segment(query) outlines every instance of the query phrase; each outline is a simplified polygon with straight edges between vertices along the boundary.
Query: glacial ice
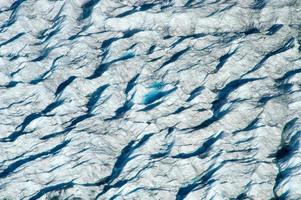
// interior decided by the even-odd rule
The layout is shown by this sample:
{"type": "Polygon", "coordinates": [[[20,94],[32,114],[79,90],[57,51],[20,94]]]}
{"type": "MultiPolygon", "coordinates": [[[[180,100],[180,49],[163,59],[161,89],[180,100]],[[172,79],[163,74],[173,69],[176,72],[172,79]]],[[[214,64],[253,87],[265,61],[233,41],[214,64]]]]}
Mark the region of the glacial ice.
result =
{"type": "Polygon", "coordinates": [[[0,195],[0,199],[53,199],[87,200],[92,199],[145,199],[176,200],[275,199],[301,200],[301,159],[300,155],[301,111],[301,0],[72,0],[0,0],[0,195]]]}

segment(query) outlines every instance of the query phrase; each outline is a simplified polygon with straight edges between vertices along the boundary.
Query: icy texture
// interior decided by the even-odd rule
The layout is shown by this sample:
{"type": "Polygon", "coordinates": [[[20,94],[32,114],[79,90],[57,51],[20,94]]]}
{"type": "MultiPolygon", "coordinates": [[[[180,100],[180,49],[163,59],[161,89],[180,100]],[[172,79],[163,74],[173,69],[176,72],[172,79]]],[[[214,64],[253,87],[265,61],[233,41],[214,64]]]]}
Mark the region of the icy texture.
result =
{"type": "Polygon", "coordinates": [[[259,199],[301,199],[301,149],[300,145],[301,127],[301,0],[294,0],[0,0],[0,199],[71,199],[161,200],[180,199],[195,200],[259,199]]]}

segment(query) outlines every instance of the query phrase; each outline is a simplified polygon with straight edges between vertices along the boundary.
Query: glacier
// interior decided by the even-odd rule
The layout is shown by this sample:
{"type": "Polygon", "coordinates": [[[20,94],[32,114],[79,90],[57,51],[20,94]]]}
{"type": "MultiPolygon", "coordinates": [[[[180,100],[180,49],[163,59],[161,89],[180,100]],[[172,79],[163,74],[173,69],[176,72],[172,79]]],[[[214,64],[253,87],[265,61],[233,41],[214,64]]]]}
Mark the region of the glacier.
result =
{"type": "Polygon", "coordinates": [[[117,200],[153,199],[162,200],[241,200],[245,199],[264,200],[301,200],[301,146],[301,0],[0,0],[0,199],[11,200],[68,200],[88,200],[92,199],[117,200]]]}

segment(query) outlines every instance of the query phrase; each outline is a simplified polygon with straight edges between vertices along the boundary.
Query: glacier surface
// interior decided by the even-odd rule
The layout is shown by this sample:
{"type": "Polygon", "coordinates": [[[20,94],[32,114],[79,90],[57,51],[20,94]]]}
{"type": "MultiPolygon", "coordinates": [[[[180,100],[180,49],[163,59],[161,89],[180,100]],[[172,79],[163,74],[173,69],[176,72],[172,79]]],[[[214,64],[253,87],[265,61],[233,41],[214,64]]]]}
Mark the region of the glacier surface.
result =
{"type": "Polygon", "coordinates": [[[301,200],[301,143],[301,0],[0,0],[0,185],[0,199],[87,200],[91,199],[120,200],[124,199],[191,200],[202,199],[206,200],[279,199],[301,200]]]}

